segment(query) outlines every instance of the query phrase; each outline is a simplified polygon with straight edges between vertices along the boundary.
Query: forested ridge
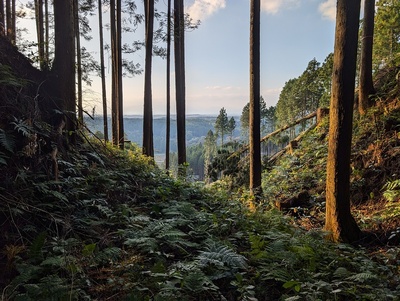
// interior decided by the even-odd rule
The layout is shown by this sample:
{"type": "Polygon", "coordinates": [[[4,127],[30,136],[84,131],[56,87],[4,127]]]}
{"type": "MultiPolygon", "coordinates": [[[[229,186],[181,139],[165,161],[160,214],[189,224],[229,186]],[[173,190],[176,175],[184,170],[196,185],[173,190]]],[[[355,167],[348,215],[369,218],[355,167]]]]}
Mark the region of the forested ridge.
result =
{"type": "MultiPolygon", "coordinates": [[[[377,1],[375,54],[367,42],[371,36],[367,24],[371,24],[371,5],[366,5],[362,28],[358,33],[360,1],[338,0],[335,50],[321,66],[314,58],[302,75],[286,82],[276,107],[267,107],[259,91],[259,27],[260,1],[251,0],[251,96],[240,118],[242,130],[248,135],[243,142],[234,138],[235,122],[223,107],[199,148],[186,147],[185,104],[184,29],[196,27],[183,13],[183,0],[174,0],[177,97],[181,109],[177,114],[177,141],[176,168],[155,165],[152,126],[151,73],[151,50],[146,52],[146,87],[144,95],[143,148],[124,138],[122,80],[123,67],[135,72],[137,66],[124,64],[121,58],[121,0],[109,1],[113,35],[111,45],[113,69],[111,139],[107,138],[108,130],[105,119],[103,137],[90,131],[84,123],[81,89],[82,74],[75,77],[75,69],[86,69],[79,65],[79,37],[88,34],[85,15],[96,6],[94,1],[54,0],[55,56],[46,47],[45,17],[49,2],[38,0],[31,5],[36,11],[38,56],[32,61],[16,46],[15,1],[0,1],[0,288],[2,300],[316,300],[400,300],[400,93],[399,70],[398,1],[377,1]],[[205,181],[197,181],[191,170],[201,156],[205,181]],[[320,107],[329,103],[329,107],[318,111],[315,123],[303,119],[320,107]],[[272,137],[267,134],[276,131],[279,135],[272,137]],[[296,125],[279,128],[295,121],[296,125]],[[357,61],[358,51],[362,59],[357,61]]],[[[154,14],[154,1],[146,0],[146,16],[135,15],[136,21],[146,23],[146,44],[162,52],[152,45],[154,14]]],[[[169,144],[166,148],[166,158],[170,159],[169,144]]],[[[129,2],[131,10],[135,11],[135,2],[129,2]]]]}

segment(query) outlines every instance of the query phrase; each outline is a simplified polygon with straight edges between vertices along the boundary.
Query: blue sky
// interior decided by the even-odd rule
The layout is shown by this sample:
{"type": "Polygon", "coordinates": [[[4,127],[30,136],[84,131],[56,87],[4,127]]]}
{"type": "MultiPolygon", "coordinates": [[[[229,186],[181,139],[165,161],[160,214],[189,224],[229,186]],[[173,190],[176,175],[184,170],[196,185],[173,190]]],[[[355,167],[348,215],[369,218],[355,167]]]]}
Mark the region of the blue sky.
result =
{"type": "MultiPolygon", "coordinates": [[[[196,30],[186,33],[186,84],[187,114],[217,114],[222,107],[226,108],[228,115],[240,115],[243,107],[249,100],[249,0],[185,0],[185,8],[193,18],[202,20],[200,27],[196,30]]],[[[315,58],[322,63],[326,56],[333,51],[334,31],[335,1],[315,0],[262,0],[261,33],[261,92],[268,105],[276,105],[280,91],[286,81],[300,75],[305,69],[309,61],[315,58]]],[[[142,114],[143,102],[143,75],[124,80],[124,110],[126,114],[142,114]]],[[[155,57],[153,69],[153,108],[155,114],[165,114],[165,61],[155,57]]],[[[158,5],[159,10],[164,9],[166,1],[161,0],[158,5]]],[[[136,59],[144,61],[144,54],[137,54],[136,59]]],[[[173,97],[172,114],[175,109],[173,97]]]]}
{"type": "MultiPolygon", "coordinates": [[[[185,0],[185,11],[189,13],[193,19],[201,19],[201,24],[198,29],[186,33],[186,86],[187,114],[218,114],[221,108],[225,107],[229,116],[239,115],[249,98],[249,0],[185,0]]],[[[309,61],[315,57],[319,62],[323,62],[326,56],[333,51],[336,0],[262,0],[261,29],[261,93],[268,105],[275,105],[285,82],[300,75],[305,69],[309,61]]],[[[124,113],[139,115],[143,114],[143,75],[125,79],[123,83],[124,91],[124,113]]],[[[153,61],[153,114],[165,114],[166,102],[165,89],[165,60],[155,57],[153,61]]],[[[85,88],[84,99],[85,108],[89,111],[96,106],[96,113],[101,115],[100,79],[94,78],[92,86],[85,88]]],[[[91,52],[94,57],[99,58],[97,16],[91,20],[93,38],[90,42],[82,41],[83,45],[91,52]]],[[[133,35],[123,35],[123,43],[128,43],[143,38],[144,27],[140,26],[133,35]]],[[[130,57],[133,61],[144,65],[144,51],[140,51],[130,57]]],[[[160,0],[157,5],[158,10],[166,11],[166,0],[160,0]]],[[[106,72],[108,87],[108,94],[110,94],[109,80],[111,76],[109,67],[106,72]]],[[[172,91],[172,114],[175,113],[174,89],[172,91]]],[[[103,15],[105,23],[109,19],[106,7],[103,15]]],[[[105,40],[109,41],[109,31],[104,30],[105,40]]],[[[110,67],[108,58],[105,66],[110,67]]],[[[20,0],[16,3],[23,3],[27,0],[20,0]]],[[[142,2],[138,0],[139,10],[142,2]]]]}
{"type": "MultiPolygon", "coordinates": [[[[188,2],[189,12],[203,20],[198,30],[187,34],[186,62],[187,78],[187,107],[188,113],[218,113],[220,108],[224,106],[229,114],[240,114],[243,107],[248,101],[249,97],[249,0],[205,0],[188,2]],[[194,10],[190,3],[200,3],[219,3],[211,14],[200,13],[194,10]]],[[[335,2],[330,1],[306,0],[264,0],[262,5],[263,9],[261,20],[261,92],[268,105],[275,105],[278,99],[280,91],[286,81],[300,75],[304,70],[311,59],[315,58],[322,62],[329,53],[333,51],[334,26],[335,2]]]]}

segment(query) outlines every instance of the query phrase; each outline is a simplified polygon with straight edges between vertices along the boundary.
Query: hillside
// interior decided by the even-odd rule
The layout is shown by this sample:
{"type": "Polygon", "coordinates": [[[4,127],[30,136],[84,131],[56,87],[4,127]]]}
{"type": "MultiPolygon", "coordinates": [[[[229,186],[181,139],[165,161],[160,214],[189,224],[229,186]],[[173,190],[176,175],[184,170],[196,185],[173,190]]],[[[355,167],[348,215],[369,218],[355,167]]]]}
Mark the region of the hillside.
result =
{"type": "MultiPolygon", "coordinates": [[[[399,133],[400,123],[400,103],[397,97],[393,99],[380,102],[368,112],[366,116],[356,116],[354,121],[353,132],[351,170],[351,191],[352,211],[362,229],[374,233],[373,242],[367,241],[373,245],[398,245],[400,238],[400,206],[399,202],[400,188],[399,182],[400,162],[400,137],[399,133]]],[[[328,119],[301,140],[298,147],[294,152],[283,157],[266,171],[263,178],[263,187],[266,197],[269,202],[275,203],[285,211],[295,216],[295,223],[306,229],[322,228],[324,223],[326,163],[328,142],[327,138],[328,130],[328,119]],[[298,197],[305,194],[304,198],[298,197]]]]}
{"type": "MultiPolygon", "coordinates": [[[[186,117],[186,132],[187,146],[195,145],[203,142],[209,130],[215,131],[214,127],[216,116],[198,115],[190,115],[186,117]]],[[[125,116],[124,120],[125,132],[127,139],[139,145],[142,145],[143,127],[143,119],[139,116],[125,116]]],[[[165,154],[165,150],[166,120],[164,116],[155,116],[153,120],[153,131],[155,152],[159,154],[165,154]]],[[[88,128],[94,133],[103,132],[103,117],[96,117],[94,119],[86,118],[85,122],[88,128]]],[[[177,152],[177,147],[176,142],[177,138],[176,131],[176,120],[173,116],[171,119],[171,152],[177,152]]],[[[234,137],[240,137],[240,118],[235,115],[236,127],[234,133],[234,137]]],[[[108,124],[111,124],[111,118],[109,118],[108,124]]]]}
{"type": "Polygon", "coordinates": [[[60,178],[55,182],[45,169],[35,171],[19,166],[11,179],[10,168],[3,167],[1,172],[8,172],[10,181],[1,185],[2,245],[2,275],[1,284],[5,300],[147,300],[295,300],[304,298],[346,300],[396,300],[399,293],[398,248],[387,249],[383,254],[376,253],[371,256],[362,248],[326,242],[319,231],[305,231],[291,224],[292,219],[283,216],[275,210],[255,209],[249,196],[245,194],[230,194],[221,186],[207,189],[170,178],[153,166],[137,152],[124,153],[96,145],[85,144],[69,153],[68,158],[60,159],[60,178]]]}
{"type": "Polygon", "coordinates": [[[227,182],[219,181],[207,186],[201,183],[190,183],[183,178],[171,178],[158,168],[136,148],[123,152],[81,135],[76,144],[60,150],[55,158],[52,146],[55,142],[50,126],[40,119],[40,109],[32,105],[46,93],[37,93],[42,75],[25,66],[26,61],[12,48],[7,50],[17,63],[1,62],[0,69],[2,73],[0,106],[8,112],[0,116],[0,259],[2,300],[271,300],[398,300],[400,294],[399,201],[399,138],[400,110],[397,96],[378,103],[365,118],[356,120],[354,131],[352,190],[354,211],[359,225],[366,231],[365,239],[352,245],[330,243],[324,239],[322,228],[324,207],[324,181],[327,130],[326,123],[309,134],[294,152],[283,157],[274,165],[266,168],[263,185],[265,201],[257,204],[245,189],[229,190],[227,182]],[[284,215],[274,208],[276,201],[291,199],[284,215]],[[306,190],[310,197],[300,204],[294,202],[297,195],[306,190]]]}

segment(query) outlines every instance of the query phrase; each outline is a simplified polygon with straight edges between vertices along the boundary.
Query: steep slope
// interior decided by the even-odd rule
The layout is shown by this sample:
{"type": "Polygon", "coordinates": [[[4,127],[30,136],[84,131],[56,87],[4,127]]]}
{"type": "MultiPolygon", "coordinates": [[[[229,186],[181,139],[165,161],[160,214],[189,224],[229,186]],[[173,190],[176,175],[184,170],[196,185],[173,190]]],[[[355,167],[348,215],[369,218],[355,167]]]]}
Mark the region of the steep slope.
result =
{"type": "MultiPolygon", "coordinates": [[[[400,202],[399,198],[400,188],[400,101],[396,97],[390,100],[378,102],[375,107],[371,108],[366,116],[356,117],[354,121],[353,132],[351,173],[351,199],[353,207],[353,212],[363,230],[372,231],[377,235],[377,242],[384,244],[389,243],[398,245],[400,237],[400,202]]],[[[296,216],[297,223],[308,229],[323,227],[324,219],[326,163],[327,151],[328,120],[327,120],[303,138],[295,152],[287,154],[264,173],[263,187],[269,201],[274,202],[280,207],[296,216]]]]}

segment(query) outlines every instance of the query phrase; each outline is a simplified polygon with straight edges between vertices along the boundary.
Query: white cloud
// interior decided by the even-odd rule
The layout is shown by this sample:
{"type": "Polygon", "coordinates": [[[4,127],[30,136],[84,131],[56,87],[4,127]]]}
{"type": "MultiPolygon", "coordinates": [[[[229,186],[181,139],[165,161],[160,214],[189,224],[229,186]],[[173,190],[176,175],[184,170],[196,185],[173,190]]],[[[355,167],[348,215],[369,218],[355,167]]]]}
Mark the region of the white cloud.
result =
{"type": "Polygon", "coordinates": [[[231,86],[220,86],[216,85],[218,86],[206,86],[205,89],[208,90],[212,90],[217,91],[215,90],[224,91],[232,90],[235,88],[231,86]]]}
{"type": "Polygon", "coordinates": [[[203,20],[205,19],[217,11],[226,7],[226,0],[195,0],[193,4],[188,7],[187,11],[191,17],[195,20],[203,20]]]}
{"type": "Polygon", "coordinates": [[[326,1],[320,4],[319,6],[319,10],[321,13],[323,17],[334,21],[336,18],[336,1],[334,0],[326,0],[326,1]]]}
{"type": "Polygon", "coordinates": [[[296,7],[300,4],[300,0],[261,0],[261,9],[266,12],[272,14],[276,14],[280,9],[287,8],[291,8],[296,7]]]}

